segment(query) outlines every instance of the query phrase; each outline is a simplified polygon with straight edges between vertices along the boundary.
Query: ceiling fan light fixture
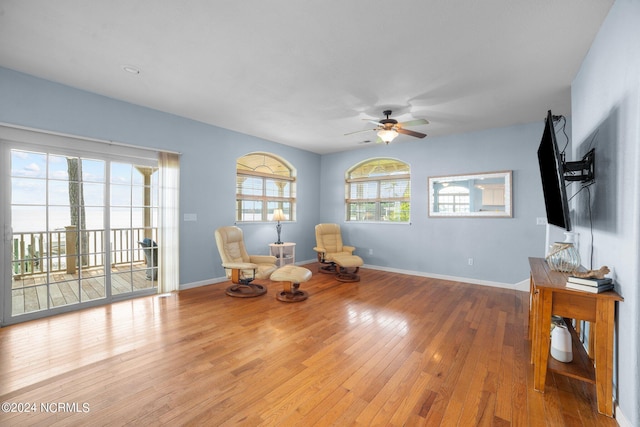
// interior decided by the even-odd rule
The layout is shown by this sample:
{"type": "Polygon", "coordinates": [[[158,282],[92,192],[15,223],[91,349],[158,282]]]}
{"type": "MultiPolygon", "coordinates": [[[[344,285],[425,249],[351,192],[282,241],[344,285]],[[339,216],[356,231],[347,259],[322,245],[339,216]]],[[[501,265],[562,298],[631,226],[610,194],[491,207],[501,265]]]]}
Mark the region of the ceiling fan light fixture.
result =
{"type": "Polygon", "coordinates": [[[389,143],[398,136],[398,132],[392,129],[391,130],[385,129],[381,129],[383,130],[379,130],[377,134],[381,139],[383,141],[387,144],[389,143]]]}

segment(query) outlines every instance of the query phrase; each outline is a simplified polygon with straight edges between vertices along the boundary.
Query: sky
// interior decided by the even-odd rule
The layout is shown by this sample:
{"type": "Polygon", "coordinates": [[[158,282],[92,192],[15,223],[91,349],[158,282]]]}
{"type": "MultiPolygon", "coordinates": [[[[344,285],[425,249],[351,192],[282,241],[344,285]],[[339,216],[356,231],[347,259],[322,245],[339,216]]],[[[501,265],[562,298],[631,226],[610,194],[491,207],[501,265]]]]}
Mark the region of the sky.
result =
{"type": "MultiPolygon", "coordinates": [[[[49,154],[11,150],[11,187],[12,215],[11,222],[14,233],[36,231],[40,232],[57,230],[71,224],[69,194],[69,179],[67,157],[49,154]]],[[[87,229],[104,229],[106,191],[110,191],[111,228],[143,227],[144,186],[143,175],[131,164],[117,162],[82,158],[81,163],[83,188],[87,229]],[[110,183],[107,187],[107,175],[110,183]]],[[[152,205],[157,206],[157,173],[153,173],[152,178],[152,205]]],[[[152,222],[157,225],[157,210],[154,208],[152,222]]]]}

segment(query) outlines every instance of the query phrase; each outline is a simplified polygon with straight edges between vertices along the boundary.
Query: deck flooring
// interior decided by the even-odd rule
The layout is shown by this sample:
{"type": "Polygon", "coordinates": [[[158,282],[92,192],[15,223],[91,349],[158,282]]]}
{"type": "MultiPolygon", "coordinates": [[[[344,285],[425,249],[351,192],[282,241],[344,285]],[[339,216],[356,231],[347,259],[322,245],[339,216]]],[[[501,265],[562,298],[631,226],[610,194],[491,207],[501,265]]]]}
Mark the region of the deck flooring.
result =
{"type": "MultiPolygon", "coordinates": [[[[24,276],[14,279],[12,285],[12,312],[13,316],[47,309],[105,298],[105,276],[103,267],[96,267],[88,269],[83,269],[81,273],[70,274],[59,272],[50,274],[51,283],[47,285],[47,273],[24,276]],[[81,274],[82,280],[78,280],[81,274]]],[[[152,288],[157,286],[157,280],[147,280],[147,271],[145,263],[135,263],[132,269],[126,269],[121,266],[113,266],[111,275],[112,287],[112,295],[122,294],[139,290],[152,288]]]]}

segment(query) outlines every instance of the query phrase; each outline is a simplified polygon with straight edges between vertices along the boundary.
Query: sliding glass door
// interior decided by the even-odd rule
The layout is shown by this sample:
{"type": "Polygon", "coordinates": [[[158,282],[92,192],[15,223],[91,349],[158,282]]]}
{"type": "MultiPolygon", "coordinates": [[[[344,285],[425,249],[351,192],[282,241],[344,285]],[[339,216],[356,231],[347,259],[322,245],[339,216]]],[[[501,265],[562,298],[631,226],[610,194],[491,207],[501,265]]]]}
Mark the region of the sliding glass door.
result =
{"type": "Polygon", "coordinates": [[[5,299],[4,316],[10,323],[91,305],[104,304],[117,299],[156,292],[158,275],[158,248],[156,243],[158,227],[158,172],[157,161],[119,158],[115,160],[108,156],[75,154],[72,150],[59,150],[40,147],[16,148],[2,144],[4,164],[9,163],[9,183],[3,192],[3,205],[6,200],[11,208],[3,210],[5,226],[5,242],[3,256],[10,257],[10,275],[4,274],[3,281],[11,281],[3,289],[5,299]]]}
{"type": "Polygon", "coordinates": [[[157,288],[158,270],[157,226],[158,222],[158,168],[141,166],[129,163],[110,162],[110,213],[109,220],[111,232],[110,236],[112,273],[110,285],[111,295],[127,294],[149,288],[157,288]]]}

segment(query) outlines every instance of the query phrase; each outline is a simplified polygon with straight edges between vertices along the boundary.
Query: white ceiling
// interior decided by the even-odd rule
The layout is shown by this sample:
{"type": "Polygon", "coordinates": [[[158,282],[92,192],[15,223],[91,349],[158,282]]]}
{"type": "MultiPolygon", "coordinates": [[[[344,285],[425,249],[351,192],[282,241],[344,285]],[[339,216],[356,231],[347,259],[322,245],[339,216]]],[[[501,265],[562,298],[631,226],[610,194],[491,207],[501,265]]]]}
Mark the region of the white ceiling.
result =
{"type": "MultiPolygon", "coordinates": [[[[392,109],[398,121],[426,117],[431,123],[410,129],[436,136],[541,121],[549,108],[556,114],[570,115],[570,84],[614,0],[481,0],[409,0],[397,1],[353,0],[0,0],[0,66],[111,97],[322,154],[365,147],[362,140],[376,140],[374,131],[344,137],[344,133],[373,127],[366,118],[381,119],[384,109],[392,109]],[[122,66],[133,66],[141,71],[136,75],[125,72],[122,66]]],[[[416,139],[402,134],[393,143],[416,139]]]]}

